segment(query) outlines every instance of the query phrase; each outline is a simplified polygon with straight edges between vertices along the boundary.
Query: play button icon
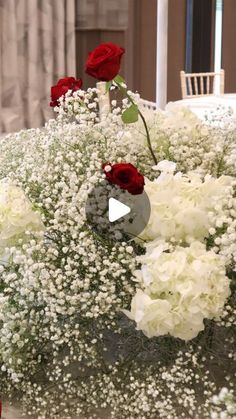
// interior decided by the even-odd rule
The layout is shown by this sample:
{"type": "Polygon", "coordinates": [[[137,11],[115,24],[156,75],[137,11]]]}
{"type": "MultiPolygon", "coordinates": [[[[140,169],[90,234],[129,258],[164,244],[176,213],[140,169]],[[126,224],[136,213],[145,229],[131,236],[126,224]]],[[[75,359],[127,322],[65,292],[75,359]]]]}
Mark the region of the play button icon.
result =
{"type": "Polygon", "coordinates": [[[110,222],[114,222],[118,220],[126,215],[130,213],[131,210],[130,207],[124,204],[116,199],[112,198],[110,198],[109,201],[109,209],[108,214],[109,220],[110,222]]]}
{"type": "Polygon", "coordinates": [[[104,240],[122,241],[131,240],[139,236],[146,226],[149,219],[151,210],[149,200],[145,191],[139,195],[132,195],[126,191],[120,189],[120,188],[109,183],[105,180],[100,180],[88,194],[85,210],[86,214],[86,221],[89,228],[93,229],[96,239],[99,235],[104,240]]]}

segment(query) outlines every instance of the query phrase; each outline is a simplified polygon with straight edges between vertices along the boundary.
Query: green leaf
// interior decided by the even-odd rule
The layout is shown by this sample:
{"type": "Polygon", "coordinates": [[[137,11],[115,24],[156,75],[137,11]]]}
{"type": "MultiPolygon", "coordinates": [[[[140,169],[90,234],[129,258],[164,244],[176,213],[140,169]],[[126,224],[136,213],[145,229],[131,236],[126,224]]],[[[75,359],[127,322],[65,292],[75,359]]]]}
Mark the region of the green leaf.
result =
{"type": "Polygon", "coordinates": [[[138,110],[138,106],[134,104],[133,104],[123,112],[122,117],[122,121],[127,124],[136,122],[138,119],[139,114],[138,110]]]}
{"type": "Polygon", "coordinates": [[[125,83],[125,81],[123,77],[118,74],[114,79],[114,81],[118,84],[125,83]]]}
{"type": "Polygon", "coordinates": [[[108,81],[107,83],[106,81],[106,93],[109,91],[112,84],[112,81],[108,81]]]}

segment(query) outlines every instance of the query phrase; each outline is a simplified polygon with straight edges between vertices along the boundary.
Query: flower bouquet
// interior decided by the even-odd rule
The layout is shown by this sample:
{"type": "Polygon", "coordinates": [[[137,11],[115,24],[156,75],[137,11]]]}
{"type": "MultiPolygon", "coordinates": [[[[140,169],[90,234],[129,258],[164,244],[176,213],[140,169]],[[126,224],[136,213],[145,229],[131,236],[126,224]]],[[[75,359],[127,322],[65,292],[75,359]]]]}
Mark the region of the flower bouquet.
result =
{"type": "MultiPolygon", "coordinates": [[[[110,43],[99,46],[89,54],[85,70],[100,82],[97,88],[82,90],[82,81],[69,77],[60,80],[51,90],[51,104],[59,116],[48,122],[43,129],[32,129],[7,136],[1,141],[0,166],[1,175],[0,192],[0,364],[1,368],[0,387],[4,409],[4,400],[20,400],[24,414],[40,419],[99,418],[129,419],[232,418],[236,416],[234,388],[235,378],[235,306],[236,218],[235,178],[236,168],[235,124],[233,120],[227,125],[204,124],[189,111],[173,105],[162,111],[148,111],[143,108],[138,94],[129,91],[122,77],[118,74],[124,49],[110,43]],[[146,194],[150,203],[150,217],[140,235],[117,235],[115,240],[108,234],[101,234],[89,224],[86,213],[88,198],[94,187],[105,183],[107,191],[137,199],[146,194]],[[120,103],[115,99],[109,101],[109,93],[118,90],[124,95],[120,103]]],[[[102,188],[95,211],[98,218],[104,216],[102,188]]]]}

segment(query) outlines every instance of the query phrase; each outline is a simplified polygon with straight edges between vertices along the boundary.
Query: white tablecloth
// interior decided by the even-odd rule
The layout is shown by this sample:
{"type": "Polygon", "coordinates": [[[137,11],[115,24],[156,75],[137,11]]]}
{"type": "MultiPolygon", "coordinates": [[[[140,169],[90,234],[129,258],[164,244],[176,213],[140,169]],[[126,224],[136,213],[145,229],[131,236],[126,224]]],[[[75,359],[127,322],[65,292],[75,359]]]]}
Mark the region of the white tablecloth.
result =
{"type": "Polygon", "coordinates": [[[226,94],[218,96],[205,96],[193,98],[185,99],[174,102],[175,103],[187,107],[192,111],[199,117],[204,120],[206,114],[213,111],[217,110],[217,108],[231,108],[235,117],[236,117],[236,93],[231,94],[226,94]]]}

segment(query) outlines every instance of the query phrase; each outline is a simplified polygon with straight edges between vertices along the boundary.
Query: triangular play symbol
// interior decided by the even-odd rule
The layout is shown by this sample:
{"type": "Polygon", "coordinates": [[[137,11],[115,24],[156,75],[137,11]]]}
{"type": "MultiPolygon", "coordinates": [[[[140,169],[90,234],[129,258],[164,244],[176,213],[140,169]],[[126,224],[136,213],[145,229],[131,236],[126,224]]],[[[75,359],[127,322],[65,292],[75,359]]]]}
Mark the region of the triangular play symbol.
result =
{"type": "Polygon", "coordinates": [[[109,221],[112,222],[113,222],[121,218],[131,212],[131,208],[119,201],[113,198],[110,198],[109,201],[109,221]]]}

